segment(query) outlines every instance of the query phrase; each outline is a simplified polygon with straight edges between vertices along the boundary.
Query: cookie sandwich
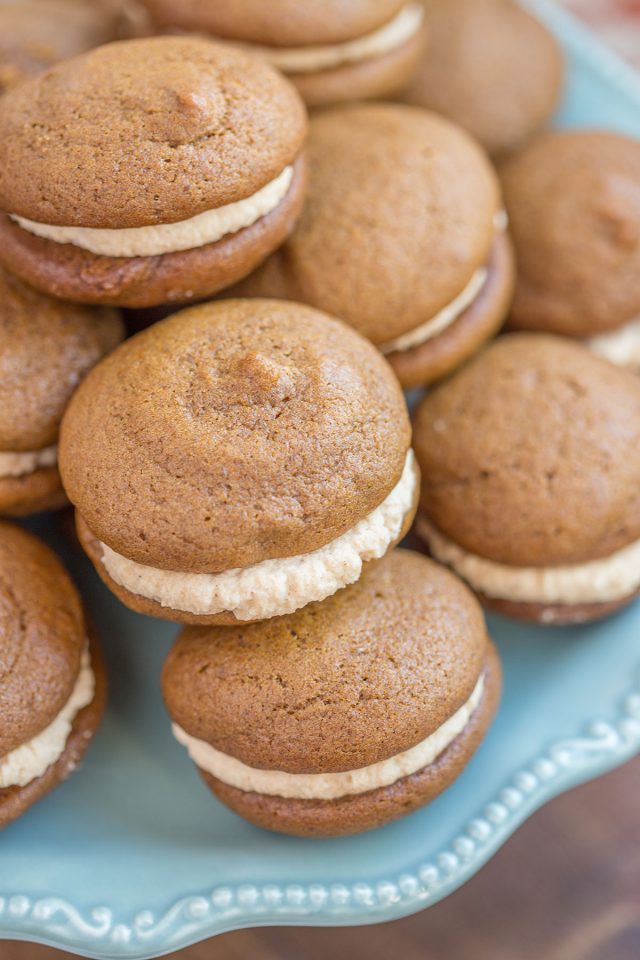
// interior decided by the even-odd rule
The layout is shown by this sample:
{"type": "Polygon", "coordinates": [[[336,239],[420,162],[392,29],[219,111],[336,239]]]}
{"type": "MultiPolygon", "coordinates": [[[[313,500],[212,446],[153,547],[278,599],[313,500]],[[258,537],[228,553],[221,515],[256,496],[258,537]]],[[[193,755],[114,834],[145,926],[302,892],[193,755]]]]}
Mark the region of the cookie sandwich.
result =
{"type": "Polygon", "coordinates": [[[294,0],[202,0],[142,0],[148,17],[146,28],[161,31],[184,31],[207,35],[230,42],[260,56],[284,73],[297,88],[309,105],[319,106],[342,101],[386,96],[403,87],[411,78],[425,45],[426,34],[424,10],[416,0],[355,0],[346,4],[338,0],[322,0],[312,5],[294,0]]]}
{"type": "Polygon", "coordinates": [[[0,381],[0,514],[17,516],[62,506],[66,501],[57,466],[57,445],[59,428],[64,410],[73,392],[94,364],[123,338],[123,325],[117,312],[108,308],[95,308],[66,303],[36,292],[0,268],[0,354],[2,366],[0,381]]]}
{"type": "Polygon", "coordinates": [[[18,817],[74,771],[89,746],[101,719],[106,699],[106,675],[97,644],[87,627],[80,598],[70,578],[53,552],[35,537],[18,527],[0,521],[0,829],[18,817]]]}
{"type": "Polygon", "coordinates": [[[419,481],[410,444],[410,426],[404,398],[394,374],[376,349],[343,323],[302,305],[260,300],[227,300],[179,312],[125,342],[93,371],[72,399],[61,429],[60,465],[66,493],[76,507],[80,539],[103,580],[131,609],[185,623],[232,623],[278,616],[328,596],[359,578],[364,563],[382,557],[408,530],[416,509],[419,481]]]}
{"type": "Polygon", "coordinates": [[[513,282],[513,262],[497,179],[483,152],[464,131],[436,115],[400,104],[364,104],[330,109],[312,118],[309,143],[310,171],[308,198],[298,226],[284,245],[232,291],[240,296],[272,296],[304,302],[342,318],[375,344],[384,353],[404,386],[417,386],[441,378],[472,355],[501,326],[510,304],[513,282]]]}
{"type": "Polygon", "coordinates": [[[414,811],[439,795],[462,771],[484,736],[496,708],[501,682],[498,655],[487,635],[481,609],[466,587],[445,569],[416,553],[397,549],[366,570],[358,583],[324,601],[284,617],[242,627],[187,627],[182,631],[165,664],[162,677],[163,694],[177,740],[185,746],[207,785],[225,805],[258,826],[295,835],[322,837],[350,834],[374,828],[414,811]]]}
{"type": "Polygon", "coordinates": [[[517,285],[509,324],[514,328],[555,333],[586,340],[593,351],[613,362],[640,372],[640,141],[607,131],[572,131],[542,135],[502,167],[501,175],[518,265],[517,285]]]}
{"type": "Polygon", "coordinates": [[[640,589],[640,380],[567,339],[548,335],[512,334],[498,339],[461,371],[426,397],[416,412],[414,444],[422,472],[422,491],[417,530],[433,556],[462,576],[486,604],[507,615],[539,623],[578,623],[602,617],[626,605],[640,589]]]}
{"type": "Polygon", "coordinates": [[[503,155],[520,147],[547,122],[557,103],[561,92],[564,70],[562,52],[550,32],[528,12],[512,0],[423,0],[429,28],[429,42],[411,81],[400,97],[406,102],[433,110],[451,119],[466,129],[493,155],[503,155]]]}
{"type": "Polygon", "coordinates": [[[303,202],[306,119],[303,104],[293,87],[264,61],[212,41],[182,37],[161,37],[112,43],[75,58],[9,92],[0,102],[0,261],[34,287],[71,301],[139,307],[203,298],[247,274],[286,238],[303,202]]]}

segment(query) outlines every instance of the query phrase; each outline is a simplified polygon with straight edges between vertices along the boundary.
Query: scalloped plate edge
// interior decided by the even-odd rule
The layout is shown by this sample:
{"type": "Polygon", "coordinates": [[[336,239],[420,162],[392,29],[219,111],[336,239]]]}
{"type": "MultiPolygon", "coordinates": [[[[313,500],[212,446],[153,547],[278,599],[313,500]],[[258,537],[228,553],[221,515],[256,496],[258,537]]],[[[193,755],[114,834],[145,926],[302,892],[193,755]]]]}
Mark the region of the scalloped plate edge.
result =
{"type": "Polygon", "coordinates": [[[625,762],[640,751],[640,677],[624,698],[614,721],[595,720],[574,737],[559,740],[511,777],[495,798],[448,843],[435,858],[393,878],[335,884],[247,884],[217,887],[209,892],[182,897],[159,915],[145,909],[126,922],[116,918],[113,909],[101,905],[85,914],[65,900],[53,896],[36,900],[20,894],[0,896],[0,920],[3,938],[23,939],[73,951],[98,960],[148,960],[217,934],[246,926],[287,925],[354,925],[397,919],[443,899],[476,872],[532,812],[563,791],[625,762]]]}

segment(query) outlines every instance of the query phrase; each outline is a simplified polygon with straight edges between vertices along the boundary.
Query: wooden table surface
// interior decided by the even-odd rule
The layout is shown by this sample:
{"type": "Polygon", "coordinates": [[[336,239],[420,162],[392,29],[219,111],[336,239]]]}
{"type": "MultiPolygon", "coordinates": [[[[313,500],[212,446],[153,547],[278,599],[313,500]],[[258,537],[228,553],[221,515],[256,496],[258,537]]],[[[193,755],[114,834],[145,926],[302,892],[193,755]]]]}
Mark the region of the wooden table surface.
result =
{"type": "MultiPolygon", "coordinates": [[[[408,919],[372,927],[333,929],[287,928],[241,931],[219,937],[173,955],[174,960],[351,960],[571,960],[640,960],[640,757],[612,773],[556,799],[524,825],[489,864],[472,881],[443,902],[408,919]]],[[[28,944],[0,943],[0,960],[70,960],[70,955],[28,944]]]]}

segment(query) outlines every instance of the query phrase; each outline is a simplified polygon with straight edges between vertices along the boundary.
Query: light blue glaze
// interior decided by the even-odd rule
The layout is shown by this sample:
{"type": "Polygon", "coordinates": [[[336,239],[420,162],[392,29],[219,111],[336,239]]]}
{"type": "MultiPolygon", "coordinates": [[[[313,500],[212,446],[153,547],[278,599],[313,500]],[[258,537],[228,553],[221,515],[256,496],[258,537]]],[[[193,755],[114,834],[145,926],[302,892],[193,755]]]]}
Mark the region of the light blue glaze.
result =
{"type": "MultiPolygon", "coordinates": [[[[616,766],[640,750],[640,604],[601,624],[565,630],[523,627],[493,616],[489,623],[504,660],[505,694],[500,714],[483,746],[458,781],[429,808],[376,832],[350,839],[313,842],[282,837],[252,828],[217,803],[199,779],[183,750],[172,740],[158,690],[158,674],[176,628],[126,612],[99,583],[87,564],[66,554],[88,596],[107,651],[112,678],[112,698],[108,717],[80,772],[0,836],[0,936],[44,942],[96,958],[145,958],[159,955],[229,929],[270,924],[360,924],[401,917],[436,902],[471,877],[531,812],[561,791],[616,766]]],[[[551,22],[570,56],[568,91],[558,119],[562,125],[610,126],[640,135],[640,84],[633,73],[596,45],[584,30],[546,4],[533,3],[551,22]]]]}

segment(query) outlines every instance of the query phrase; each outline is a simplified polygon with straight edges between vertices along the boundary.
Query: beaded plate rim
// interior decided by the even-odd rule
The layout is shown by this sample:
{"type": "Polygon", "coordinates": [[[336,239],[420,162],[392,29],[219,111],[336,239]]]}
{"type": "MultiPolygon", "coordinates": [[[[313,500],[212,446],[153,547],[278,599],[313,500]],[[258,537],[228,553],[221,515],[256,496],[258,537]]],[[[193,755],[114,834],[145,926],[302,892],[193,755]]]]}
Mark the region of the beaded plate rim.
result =
{"type": "Polygon", "coordinates": [[[183,897],[159,914],[147,908],[124,920],[105,904],[84,912],[66,900],[53,896],[36,899],[18,893],[0,897],[0,924],[4,938],[26,939],[80,952],[104,960],[115,958],[146,960],[220,933],[243,927],[280,924],[333,925],[364,924],[400,918],[439,901],[476,872],[529,815],[550,799],[577,784],[625,762],[640,751],[640,670],[635,684],[622,699],[616,720],[594,720],[573,737],[559,739],[510,777],[493,800],[484,806],[433,859],[392,877],[333,884],[249,884],[216,886],[210,891],[183,897]]]}

